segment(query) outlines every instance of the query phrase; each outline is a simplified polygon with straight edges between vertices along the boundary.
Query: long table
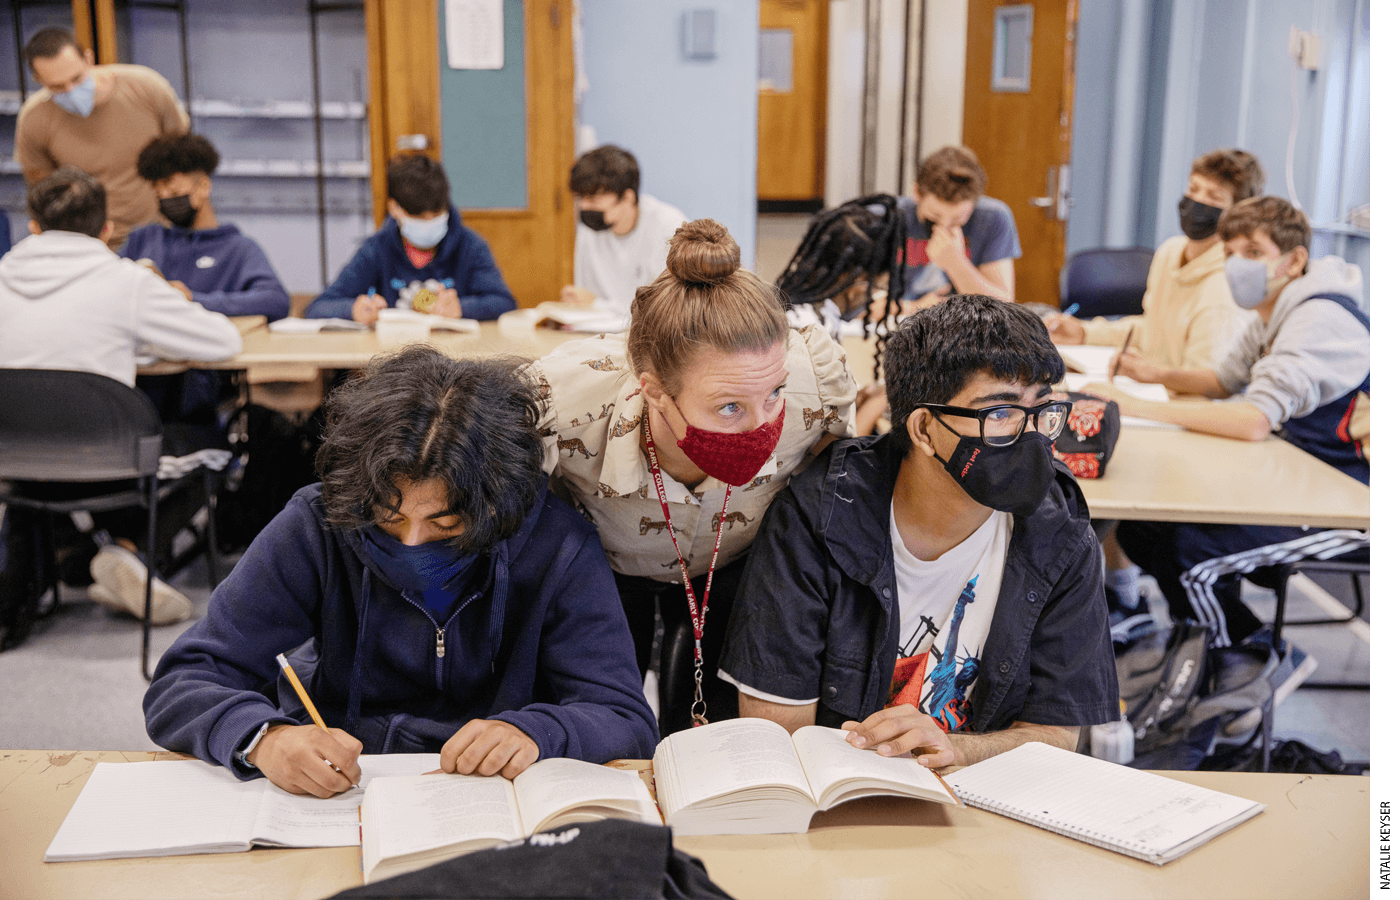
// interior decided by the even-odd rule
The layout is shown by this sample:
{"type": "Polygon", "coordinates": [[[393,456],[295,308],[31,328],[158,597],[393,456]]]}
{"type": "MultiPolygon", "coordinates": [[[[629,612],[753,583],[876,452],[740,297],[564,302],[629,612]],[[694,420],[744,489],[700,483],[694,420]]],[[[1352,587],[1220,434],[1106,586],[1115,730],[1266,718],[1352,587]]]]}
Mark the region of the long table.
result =
{"type": "MultiPolygon", "coordinates": [[[[898,897],[1102,897],[1287,898],[1366,897],[1372,873],[1369,861],[1369,777],[1241,773],[1167,772],[1168,776],[1267,803],[1265,812],[1162,868],[984,811],[886,797],[855,801],[816,817],[808,833],[793,835],[677,837],[676,846],[702,859],[716,883],[738,898],[898,897]]],[[[360,883],[358,849],[259,850],[243,853],[44,864],[41,857],[97,761],[118,762],[179,757],[156,752],[0,750],[0,894],[8,898],[124,897],[167,898],[319,898],[360,883]]]]}
{"type": "MultiPolygon", "coordinates": [[[[1079,481],[1094,516],[1102,519],[1174,521],[1237,524],[1260,524],[1369,529],[1369,488],[1278,438],[1247,442],[1171,429],[1124,427],[1104,477],[1079,481]]],[[[243,350],[231,360],[190,365],[248,371],[250,380],[308,380],[323,368],[358,368],[395,347],[380,342],[374,332],[330,332],[314,334],[277,334],[260,326],[245,333],[243,350]]],[[[517,355],[536,359],[568,341],[592,338],[587,334],[535,328],[525,310],[504,315],[499,322],[482,322],[479,336],[434,331],[430,342],[453,356],[517,355]]],[[[853,337],[842,342],[850,369],[859,384],[871,380],[873,367],[873,341],[853,337]]]]}

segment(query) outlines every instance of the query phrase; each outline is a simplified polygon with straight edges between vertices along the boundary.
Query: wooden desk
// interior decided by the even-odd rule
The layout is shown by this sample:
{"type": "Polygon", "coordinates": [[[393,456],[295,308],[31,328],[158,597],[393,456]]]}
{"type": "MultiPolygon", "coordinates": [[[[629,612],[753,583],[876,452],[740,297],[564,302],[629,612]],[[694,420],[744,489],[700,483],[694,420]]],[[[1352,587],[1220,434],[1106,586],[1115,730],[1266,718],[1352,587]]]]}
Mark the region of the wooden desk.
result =
{"type": "MultiPolygon", "coordinates": [[[[1276,436],[1255,443],[1172,429],[1124,427],[1104,477],[1078,481],[1095,517],[1105,519],[1235,524],[1256,524],[1369,529],[1369,488],[1276,436]]],[[[858,383],[868,383],[873,371],[873,341],[856,338],[842,341],[850,368],[858,383]]]]}
{"type": "MultiPolygon", "coordinates": [[[[374,331],[337,331],[308,334],[275,333],[262,326],[245,333],[242,351],[230,360],[184,364],[193,367],[228,370],[261,368],[266,369],[282,366],[346,369],[364,367],[375,356],[398,349],[397,345],[381,343],[374,331]]],[[[548,353],[564,342],[592,337],[591,335],[542,329],[510,323],[482,322],[479,336],[447,331],[433,331],[428,342],[451,356],[470,357],[512,354],[535,358],[548,353]]]]}
{"type": "MultiPolygon", "coordinates": [[[[1266,811],[1177,861],[1159,867],[983,811],[884,798],[856,801],[819,816],[805,835],[682,837],[676,846],[703,859],[715,882],[737,897],[805,898],[820,897],[1184,897],[1211,898],[1366,897],[1371,883],[1369,779],[1360,777],[1238,773],[1163,773],[1266,803],[1266,811]]],[[[305,850],[258,849],[247,853],[45,864],[41,857],[97,761],[133,761],[176,756],[149,752],[0,751],[0,895],[17,898],[104,897],[322,897],[359,883],[359,854],[356,848],[305,850]]]]}

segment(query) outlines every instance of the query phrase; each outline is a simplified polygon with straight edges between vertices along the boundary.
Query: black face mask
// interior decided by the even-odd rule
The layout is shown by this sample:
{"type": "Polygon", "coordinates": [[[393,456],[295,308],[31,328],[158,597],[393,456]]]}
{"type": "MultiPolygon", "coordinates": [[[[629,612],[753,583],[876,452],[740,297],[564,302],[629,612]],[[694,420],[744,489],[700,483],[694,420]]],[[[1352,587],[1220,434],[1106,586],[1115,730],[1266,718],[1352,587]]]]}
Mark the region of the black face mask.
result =
{"type": "Polygon", "coordinates": [[[608,230],[611,227],[605,220],[603,211],[598,210],[580,210],[579,217],[581,223],[592,230],[600,232],[608,230]]]}
{"type": "Polygon", "coordinates": [[[1218,222],[1225,210],[1221,208],[1203,204],[1183,194],[1178,206],[1180,224],[1183,232],[1190,240],[1203,240],[1215,234],[1218,222]]]}
{"type": "MultiPolygon", "coordinates": [[[[961,435],[958,444],[948,460],[935,456],[967,495],[983,506],[1021,516],[1032,515],[1046,495],[1055,477],[1050,439],[1029,429],[1013,444],[998,447],[986,446],[978,436],[961,435]]],[[[953,432],[940,418],[939,424],[953,432]]]]}
{"type": "Polygon", "coordinates": [[[197,210],[191,204],[189,194],[159,199],[159,212],[176,227],[188,229],[192,225],[197,214],[197,210]]]}

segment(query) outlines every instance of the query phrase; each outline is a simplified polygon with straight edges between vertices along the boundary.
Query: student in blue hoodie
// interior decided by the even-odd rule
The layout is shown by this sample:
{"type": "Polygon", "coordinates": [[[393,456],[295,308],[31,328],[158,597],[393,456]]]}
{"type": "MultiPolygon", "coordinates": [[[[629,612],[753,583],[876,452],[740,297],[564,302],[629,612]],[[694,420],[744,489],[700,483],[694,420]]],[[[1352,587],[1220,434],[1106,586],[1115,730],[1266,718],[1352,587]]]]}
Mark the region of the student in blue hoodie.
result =
{"type": "Polygon", "coordinates": [[[208,139],[192,133],[160,136],[147,144],[138,157],[137,172],[155,188],[161,214],[171,225],[150,224],[132,231],[119,254],[128,260],[149,260],[168,281],[193,301],[213,311],[228,315],[265,315],[270,322],[288,316],[290,299],[260,246],[231,223],[221,224],[212,202],[212,177],[221,157],[208,139]]]}
{"type": "Polygon", "coordinates": [[[357,783],[359,753],[440,752],[443,771],[514,777],[539,758],[568,757],[601,763],[614,758],[650,758],[659,735],[643,694],[629,632],[608,563],[594,527],[550,493],[542,473],[536,390],[518,377],[515,360],[454,360],[423,346],[406,349],[339,388],[327,402],[328,429],[316,462],[324,482],[303,489],[254,541],[229,577],[213,592],[207,617],[183,634],[161,660],[144,701],[148,734],[161,745],[229,768],[245,780],[261,773],[285,790],[329,797],[357,783]],[[315,727],[275,663],[286,652],[330,730],[315,727]]]}
{"type": "Polygon", "coordinates": [[[463,224],[451,201],[450,187],[442,164],[424,155],[401,155],[392,160],[386,170],[389,217],[379,231],[368,238],[330,286],[306,309],[306,318],[344,318],[372,325],[384,307],[398,306],[449,317],[493,320],[517,306],[497,267],[487,242],[463,224]]]}

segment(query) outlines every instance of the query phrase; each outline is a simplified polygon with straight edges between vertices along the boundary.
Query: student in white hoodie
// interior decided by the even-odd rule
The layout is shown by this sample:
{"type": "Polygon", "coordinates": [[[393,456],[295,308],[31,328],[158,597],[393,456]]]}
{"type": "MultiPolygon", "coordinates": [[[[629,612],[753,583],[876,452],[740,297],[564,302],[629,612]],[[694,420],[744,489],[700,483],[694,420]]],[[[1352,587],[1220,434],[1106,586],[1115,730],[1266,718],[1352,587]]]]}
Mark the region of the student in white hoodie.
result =
{"type": "MultiPolygon", "coordinates": [[[[241,350],[241,336],[229,319],[188,300],[183,293],[146,268],[117,256],[104,242],[114,226],[107,218],[105,190],[97,179],[75,167],[63,167],[30,187],[27,198],[31,233],[0,260],[0,367],[88,371],[134,386],[138,348],[170,359],[212,361],[231,357],[241,350]]],[[[145,569],[128,542],[101,547],[90,566],[96,584],[89,594],[98,601],[140,616],[144,606],[145,569]]],[[[151,620],[158,624],[186,618],[191,612],[190,601],[170,586],[158,581],[151,620]]]]}

